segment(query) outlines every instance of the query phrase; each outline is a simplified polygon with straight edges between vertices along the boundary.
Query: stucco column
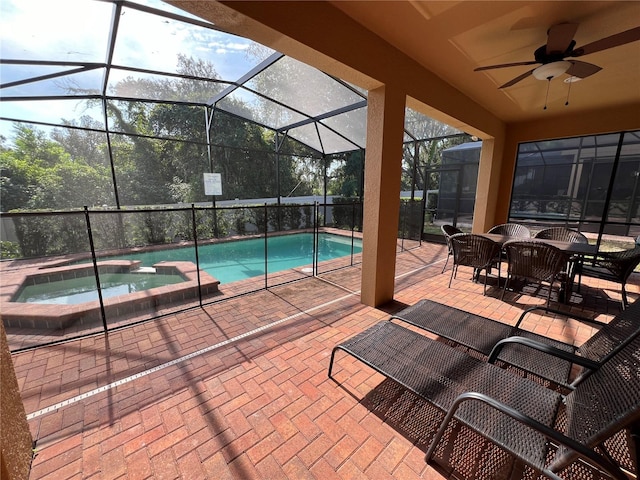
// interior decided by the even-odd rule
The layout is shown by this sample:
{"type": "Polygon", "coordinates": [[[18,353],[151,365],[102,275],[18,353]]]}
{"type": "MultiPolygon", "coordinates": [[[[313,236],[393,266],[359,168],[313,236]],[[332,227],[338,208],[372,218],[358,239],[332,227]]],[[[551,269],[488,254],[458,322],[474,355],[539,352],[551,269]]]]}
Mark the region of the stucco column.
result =
{"type": "Polygon", "coordinates": [[[404,92],[386,86],[368,92],[367,132],[365,168],[363,235],[363,255],[361,300],[365,305],[378,306],[393,299],[394,287],[396,247],[399,219],[402,149],[406,97],[404,92]]]}
{"type": "Polygon", "coordinates": [[[1,447],[0,462],[0,478],[8,480],[22,480],[28,478],[31,464],[32,452],[32,438],[26,418],[25,410],[21,398],[6,337],[4,326],[0,320],[0,423],[1,427],[0,434],[1,447]]]}
{"type": "Polygon", "coordinates": [[[500,223],[504,223],[506,216],[500,213],[507,211],[510,198],[510,188],[505,189],[501,182],[503,178],[512,178],[503,174],[504,137],[494,138],[483,139],[479,165],[472,231],[476,233],[484,233],[493,226],[500,223]]]}

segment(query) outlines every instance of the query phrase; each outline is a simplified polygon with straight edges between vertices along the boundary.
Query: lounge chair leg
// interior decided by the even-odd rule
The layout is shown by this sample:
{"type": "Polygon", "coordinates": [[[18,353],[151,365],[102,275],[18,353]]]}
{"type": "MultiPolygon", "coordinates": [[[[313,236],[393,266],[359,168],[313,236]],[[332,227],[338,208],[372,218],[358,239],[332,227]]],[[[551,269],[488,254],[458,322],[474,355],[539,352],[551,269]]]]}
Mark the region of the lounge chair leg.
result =
{"type": "Polygon", "coordinates": [[[456,272],[457,272],[457,265],[453,264],[451,275],[449,283],[448,288],[450,288],[451,284],[456,272]]]}
{"type": "Polygon", "coordinates": [[[332,351],[331,355],[330,360],[328,371],[328,377],[332,379],[332,371],[334,360],[335,355],[337,348],[334,348],[332,351]]]}

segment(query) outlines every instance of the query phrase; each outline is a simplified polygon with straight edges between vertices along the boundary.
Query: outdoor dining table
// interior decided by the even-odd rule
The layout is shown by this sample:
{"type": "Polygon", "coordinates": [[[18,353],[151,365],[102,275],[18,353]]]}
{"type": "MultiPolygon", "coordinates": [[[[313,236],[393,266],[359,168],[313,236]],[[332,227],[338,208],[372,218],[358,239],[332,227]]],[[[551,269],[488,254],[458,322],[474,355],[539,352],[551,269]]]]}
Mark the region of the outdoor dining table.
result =
{"type": "Polygon", "coordinates": [[[517,237],[498,234],[482,233],[480,235],[502,245],[509,241],[531,241],[542,242],[556,247],[569,255],[569,259],[565,276],[561,290],[561,294],[564,293],[565,301],[568,301],[572,290],[576,271],[576,266],[583,262],[585,255],[596,255],[598,252],[597,246],[592,244],[543,239],[517,237]]]}

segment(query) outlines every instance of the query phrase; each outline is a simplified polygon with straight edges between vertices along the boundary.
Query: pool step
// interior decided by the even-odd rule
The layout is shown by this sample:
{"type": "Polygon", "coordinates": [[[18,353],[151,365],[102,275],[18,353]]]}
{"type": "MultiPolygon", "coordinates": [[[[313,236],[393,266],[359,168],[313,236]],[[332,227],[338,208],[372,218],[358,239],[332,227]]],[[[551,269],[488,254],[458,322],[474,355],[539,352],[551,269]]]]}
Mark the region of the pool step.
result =
{"type": "Polygon", "coordinates": [[[156,273],[156,269],[153,267],[139,267],[138,269],[132,270],[131,269],[131,273],[156,273]]]}

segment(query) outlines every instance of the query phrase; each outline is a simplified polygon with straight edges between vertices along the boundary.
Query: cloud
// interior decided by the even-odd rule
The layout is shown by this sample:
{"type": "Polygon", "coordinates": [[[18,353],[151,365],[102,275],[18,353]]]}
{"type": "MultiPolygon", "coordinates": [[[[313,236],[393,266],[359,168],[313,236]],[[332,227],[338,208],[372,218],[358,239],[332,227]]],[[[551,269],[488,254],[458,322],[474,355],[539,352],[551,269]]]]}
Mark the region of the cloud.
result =
{"type": "Polygon", "coordinates": [[[61,60],[104,61],[109,29],[109,22],[104,20],[105,16],[110,19],[111,5],[107,3],[72,0],[57,2],[31,0],[19,2],[11,0],[1,0],[0,41],[2,58],[18,58],[36,60],[61,60]]]}
{"type": "Polygon", "coordinates": [[[250,43],[228,42],[224,42],[217,41],[213,42],[209,42],[209,46],[225,53],[230,52],[244,52],[250,47],[250,43]]]}

